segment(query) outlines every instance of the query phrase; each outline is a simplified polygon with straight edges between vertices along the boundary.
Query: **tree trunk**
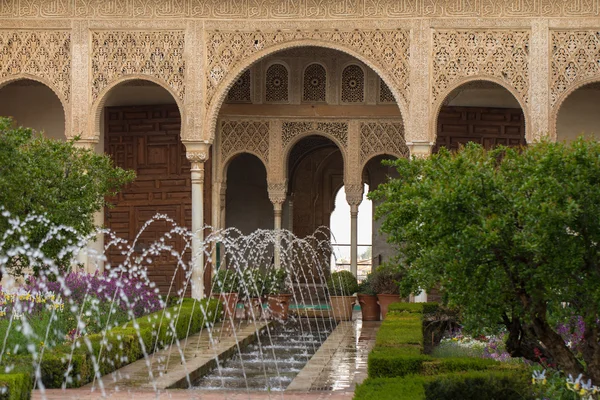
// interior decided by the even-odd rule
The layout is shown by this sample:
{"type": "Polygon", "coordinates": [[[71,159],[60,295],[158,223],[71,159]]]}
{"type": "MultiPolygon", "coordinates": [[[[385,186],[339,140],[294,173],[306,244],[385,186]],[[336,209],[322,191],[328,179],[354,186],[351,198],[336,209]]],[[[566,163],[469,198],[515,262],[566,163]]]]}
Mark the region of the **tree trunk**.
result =
{"type": "Polygon", "coordinates": [[[567,374],[571,374],[576,376],[584,371],[582,366],[573,353],[566,345],[563,338],[551,328],[545,319],[545,308],[543,313],[538,312],[532,324],[535,334],[551,355],[555,363],[567,374]]]}
{"type": "Polygon", "coordinates": [[[515,317],[510,321],[507,316],[504,316],[504,323],[509,333],[508,339],[506,343],[507,352],[513,357],[521,357],[534,362],[539,362],[544,358],[546,363],[551,363],[553,362],[550,355],[543,346],[541,346],[535,335],[532,328],[529,326],[522,324],[519,318],[515,317]]]}
{"type": "Polygon", "coordinates": [[[597,385],[600,384],[600,348],[598,326],[594,324],[586,324],[586,328],[584,330],[582,348],[582,354],[586,363],[587,371],[586,375],[597,385]]]}

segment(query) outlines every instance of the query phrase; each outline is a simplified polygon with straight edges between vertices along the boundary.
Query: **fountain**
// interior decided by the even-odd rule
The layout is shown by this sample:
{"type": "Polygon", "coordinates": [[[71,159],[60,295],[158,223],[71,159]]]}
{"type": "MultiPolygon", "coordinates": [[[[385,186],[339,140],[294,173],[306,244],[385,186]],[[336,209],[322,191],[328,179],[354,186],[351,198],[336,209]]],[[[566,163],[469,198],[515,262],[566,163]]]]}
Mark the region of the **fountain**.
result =
{"type": "MultiPolygon", "coordinates": [[[[29,223],[52,225],[42,216],[31,216],[24,220],[13,218],[5,210],[1,217],[8,221],[10,227],[0,239],[0,265],[5,276],[7,261],[18,255],[39,273],[19,288],[4,288],[0,302],[0,373],[23,373],[44,396],[46,388],[88,387],[104,394],[107,389],[139,385],[156,390],[172,387],[186,387],[202,389],[284,390],[337,325],[327,312],[328,298],[324,288],[331,251],[328,231],[322,228],[312,236],[300,239],[287,231],[259,230],[247,236],[235,229],[215,230],[205,226],[205,237],[199,248],[204,253],[205,267],[218,266],[210,291],[214,297],[201,300],[186,298],[191,282],[192,263],[188,257],[194,233],[178,226],[167,216],[158,214],[146,223],[131,244],[105,229],[95,232],[106,236],[104,253],[86,255],[98,265],[107,262],[105,254],[110,250],[118,249],[123,261],[93,275],[68,273],[44,255],[44,246],[73,228],[55,225],[37,247],[27,243],[25,232],[29,223]],[[175,258],[176,266],[167,292],[161,295],[148,277],[148,267],[155,259],[165,255],[175,258]],[[161,237],[142,249],[136,245],[144,230],[155,222],[171,226],[161,237]],[[228,307],[225,303],[225,293],[236,289],[238,300],[228,307]],[[184,241],[183,250],[178,252],[169,244],[175,237],[184,241]],[[184,285],[176,291],[175,277],[178,272],[184,275],[184,285]],[[275,295],[286,292],[288,300],[277,300],[275,295]],[[8,248],[7,243],[16,238],[20,245],[8,248]],[[275,266],[274,253],[280,267],[275,266]]],[[[67,243],[61,254],[77,254],[95,234],[67,243]]]]}

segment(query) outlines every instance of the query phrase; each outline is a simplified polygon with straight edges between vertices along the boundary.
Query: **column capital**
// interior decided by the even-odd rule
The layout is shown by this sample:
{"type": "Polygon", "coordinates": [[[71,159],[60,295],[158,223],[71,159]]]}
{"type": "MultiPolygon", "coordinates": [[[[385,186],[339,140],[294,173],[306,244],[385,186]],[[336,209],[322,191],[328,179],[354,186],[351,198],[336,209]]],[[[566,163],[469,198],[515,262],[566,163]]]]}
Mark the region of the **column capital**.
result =
{"type": "Polygon", "coordinates": [[[189,161],[193,163],[203,163],[208,160],[211,143],[202,141],[196,141],[182,140],[182,142],[186,148],[186,156],[189,161]]]}
{"type": "Polygon", "coordinates": [[[412,142],[407,142],[407,146],[409,147],[411,158],[428,158],[431,154],[435,142],[425,141],[414,141],[412,142]]]}
{"type": "Polygon", "coordinates": [[[98,144],[99,140],[94,138],[95,139],[85,138],[81,138],[79,139],[73,143],[75,147],[80,148],[93,150],[96,145],[98,144]]]}
{"type": "Polygon", "coordinates": [[[278,182],[276,183],[268,183],[268,195],[270,200],[274,205],[277,210],[277,206],[280,210],[283,203],[284,203],[287,197],[287,182],[278,182]]]}
{"type": "Polygon", "coordinates": [[[364,189],[364,185],[361,183],[355,183],[351,184],[345,184],[344,187],[347,201],[351,208],[351,210],[354,205],[357,209],[361,203],[363,198],[364,189]]]}

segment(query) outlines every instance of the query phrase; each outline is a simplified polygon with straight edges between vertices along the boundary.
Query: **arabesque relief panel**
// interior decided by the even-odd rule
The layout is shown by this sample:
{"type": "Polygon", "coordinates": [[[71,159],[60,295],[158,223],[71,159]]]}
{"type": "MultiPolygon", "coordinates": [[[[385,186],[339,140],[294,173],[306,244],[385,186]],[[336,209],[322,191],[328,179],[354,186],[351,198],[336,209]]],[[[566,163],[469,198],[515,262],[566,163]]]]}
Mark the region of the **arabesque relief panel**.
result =
{"type": "Polygon", "coordinates": [[[302,0],[165,0],[161,1],[151,0],[5,0],[0,2],[0,17],[5,18],[179,18],[218,19],[330,19],[349,18],[353,19],[372,18],[459,17],[544,17],[548,16],[567,17],[592,17],[598,15],[598,0],[302,0]]]}

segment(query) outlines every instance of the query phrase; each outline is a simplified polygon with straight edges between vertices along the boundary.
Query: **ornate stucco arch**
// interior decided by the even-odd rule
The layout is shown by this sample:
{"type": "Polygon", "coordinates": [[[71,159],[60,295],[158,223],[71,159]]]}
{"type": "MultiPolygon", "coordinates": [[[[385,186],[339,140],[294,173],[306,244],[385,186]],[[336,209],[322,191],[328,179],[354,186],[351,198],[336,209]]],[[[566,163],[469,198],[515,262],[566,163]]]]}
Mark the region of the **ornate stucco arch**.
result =
{"type": "Polygon", "coordinates": [[[529,113],[528,103],[516,89],[501,79],[496,77],[485,75],[474,75],[472,76],[464,77],[455,81],[450,85],[446,89],[437,99],[433,104],[430,113],[431,117],[430,122],[430,136],[431,142],[435,143],[437,138],[437,126],[439,114],[444,102],[448,95],[461,86],[471,82],[480,81],[485,81],[494,83],[500,86],[506,90],[516,99],[520,106],[524,116],[525,122],[525,137],[527,143],[532,143],[535,136],[530,127],[531,121],[529,113]]]}
{"type": "Polygon", "coordinates": [[[228,155],[223,161],[222,159],[219,173],[220,175],[217,180],[221,179],[221,182],[227,182],[227,172],[230,165],[232,161],[240,155],[245,154],[249,154],[255,156],[262,164],[265,169],[265,172],[268,174],[269,169],[268,162],[264,159],[262,155],[255,151],[249,150],[240,150],[228,155]]]}
{"type": "Polygon", "coordinates": [[[579,89],[587,85],[594,83],[600,82],[600,75],[596,75],[588,78],[577,81],[576,83],[570,86],[557,97],[555,104],[551,111],[550,118],[550,125],[549,140],[554,141],[558,141],[557,128],[558,116],[561,109],[564,103],[568,98],[572,94],[579,89]]]}
{"type": "Polygon", "coordinates": [[[42,77],[26,73],[18,73],[20,74],[10,75],[0,79],[0,89],[9,84],[22,80],[32,80],[40,83],[52,91],[56,95],[60,102],[64,113],[64,122],[65,130],[64,134],[65,138],[69,139],[77,135],[71,132],[71,109],[69,101],[64,97],[60,90],[53,85],[50,81],[42,77]]]}
{"type": "Polygon", "coordinates": [[[139,80],[148,81],[156,84],[167,91],[176,103],[180,113],[182,122],[181,127],[180,138],[185,139],[184,130],[185,124],[183,123],[184,119],[184,108],[181,100],[167,83],[161,79],[153,76],[141,74],[133,74],[129,75],[123,76],[114,80],[104,88],[98,95],[95,101],[92,103],[89,114],[88,127],[88,136],[83,138],[94,141],[98,141],[102,132],[100,132],[101,117],[102,111],[107,100],[108,96],[113,89],[122,84],[131,81],[139,80]]]}
{"type": "MultiPolygon", "coordinates": [[[[232,62],[230,69],[224,72],[217,62],[212,69],[209,62],[205,69],[207,83],[206,100],[205,134],[204,139],[212,142],[216,133],[217,121],[220,109],[231,87],[246,69],[261,59],[283,50],[301,47],[321,47],[343,52],[357,59],[367,66],[374,70],[390,89],[403,116],[408,116],[407,86],[408,88],[408,36],[406,40],[406,54],[396,54],[396,58],[400,58],[406,63],[404,72],[405,76],[404,81],[396,75],[400,73],[393,70],[399,70],[393,65],[386,65],[382,62],[377,61],[375,55],[367,56],[355,48],[363,46],[362,42],[357,42],[354,46],[338,41],[319,39],[307,37],[315,32],[298,33],[298,36],[308,36],[299,39],[295,38],[287,41],[283,39],[266,44],[257,39],[255,41],[257,48],[250,54],[239,54],[238,57],[228,56],[228,62],[232,62]],[[401,89],[401,84],[406,87],[401,89]]],[[[391,33],[402,35],[408,35],[405,31],[395,30],[391,33]]],[[[258,37],[263,37],[261,32],[250,32],[258,37]]],[[[383,31],[375,31],[383,35],[383,31]]],[[[225,34],[217,31],[217,34],[225,34]]]]}

